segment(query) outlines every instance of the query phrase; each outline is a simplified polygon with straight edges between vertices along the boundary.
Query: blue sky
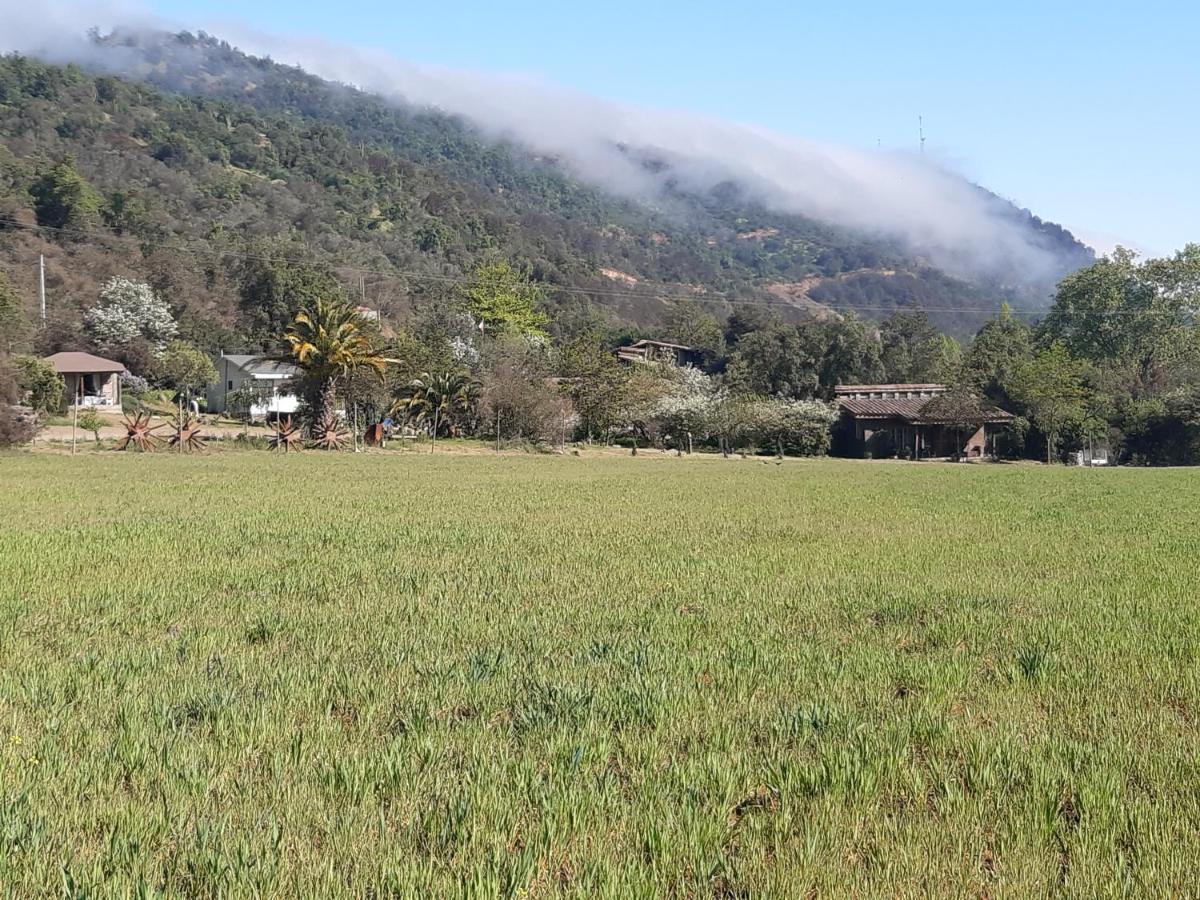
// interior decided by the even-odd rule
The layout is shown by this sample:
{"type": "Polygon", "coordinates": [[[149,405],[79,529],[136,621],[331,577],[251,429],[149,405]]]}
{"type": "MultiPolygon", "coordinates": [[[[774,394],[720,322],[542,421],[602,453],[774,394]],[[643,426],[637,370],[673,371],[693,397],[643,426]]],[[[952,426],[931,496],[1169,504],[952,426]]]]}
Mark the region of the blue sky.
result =
{"type": "Polygon", "coordinates": [[[386,2],[308,5],[271,0],[257,2],[146,0],[144,6],[176,22],[216,31],[227,21],[286,36],[315,36],[376,49],[410,60],[476,70],[529,73],[606,98],[649,106],[688,110],[759,124],[793,135],[861,147],[916,148],[918,115],[924,118],[928,150],[970,177],[1105,248],[1115,239],[1153,253],[1167,253],[1200,236],[1200,7],[1184,2],[1088,3],[801,2],[718,3],[705,0],[654,2],[458,2],[454,4],[386,2]]]}

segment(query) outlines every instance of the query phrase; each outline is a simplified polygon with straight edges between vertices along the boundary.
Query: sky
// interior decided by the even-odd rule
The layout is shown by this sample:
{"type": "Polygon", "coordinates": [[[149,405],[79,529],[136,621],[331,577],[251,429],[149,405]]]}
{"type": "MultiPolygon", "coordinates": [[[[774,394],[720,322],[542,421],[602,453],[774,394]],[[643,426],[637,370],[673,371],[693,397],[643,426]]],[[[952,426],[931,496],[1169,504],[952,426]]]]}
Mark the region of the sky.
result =
{"type": "Polygon", "coordinates": [[[177,23],[223,35],[236,26],[291,37],[312,37],[381,50],[406,60],[484,72],[517,73],[612,100],[675,111],[688,111],[759,125],[790,135],[859,148],[918,149],[918,116],[923,120],[927,154],[1048,220],[1060,222],[1102,252],[1118,242],[1158,256],[1200,239],[1200,3],[1027,2],[979,3],[765,0],[744,6],[708,0],[610,0],[600,3],[460,0],[451,4],[364,0],[351,4],[299,4],[277,0],[142,0],[136,5],[177,23]]]}

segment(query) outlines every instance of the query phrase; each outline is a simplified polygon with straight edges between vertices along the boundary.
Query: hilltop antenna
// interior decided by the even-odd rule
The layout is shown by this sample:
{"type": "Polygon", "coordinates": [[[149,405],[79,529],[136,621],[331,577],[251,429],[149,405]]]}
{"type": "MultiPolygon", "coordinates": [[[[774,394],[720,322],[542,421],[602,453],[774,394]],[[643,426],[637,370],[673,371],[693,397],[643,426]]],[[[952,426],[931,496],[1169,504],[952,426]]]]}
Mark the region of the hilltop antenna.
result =
{"type": "Polygon", "coordinates": [[[919,133],[919,141],[920,153],[923,157],[925,150],[925,138],[923,130],[923,117],[919,115],[918,117],[919,133]]]}

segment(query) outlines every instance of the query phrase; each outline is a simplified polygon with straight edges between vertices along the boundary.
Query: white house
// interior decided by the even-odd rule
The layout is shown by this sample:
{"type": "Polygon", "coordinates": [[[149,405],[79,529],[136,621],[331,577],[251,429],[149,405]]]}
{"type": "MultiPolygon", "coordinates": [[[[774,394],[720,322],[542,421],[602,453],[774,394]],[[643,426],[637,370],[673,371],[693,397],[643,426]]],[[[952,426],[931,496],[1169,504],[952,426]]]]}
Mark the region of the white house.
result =
{"type": "Polygon", "coordinates": [[[298,369],[290,364],[273,361],[258,355],[234,354],[222,354],[216,361],[219,381],[208,389],[207,399],[209,412],[223,413],[227,410],[229,395],[247,386],[254,387],[254,399],[250,406],[250,419],[262,419],[295,413],[299,402],[292,389],[291,381],[298,373],[298,369]]]}

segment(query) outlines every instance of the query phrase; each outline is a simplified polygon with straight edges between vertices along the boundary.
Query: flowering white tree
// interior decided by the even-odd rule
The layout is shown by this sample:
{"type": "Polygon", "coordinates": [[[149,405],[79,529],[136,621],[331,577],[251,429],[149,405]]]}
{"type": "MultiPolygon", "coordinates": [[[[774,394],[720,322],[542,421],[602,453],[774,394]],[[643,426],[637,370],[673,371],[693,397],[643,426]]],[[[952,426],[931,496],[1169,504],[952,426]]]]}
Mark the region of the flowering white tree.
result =
{"type": "Polygon", "coordinates": [[[783,397],[755,399],[750,406],[750,427],[760,448],[774,447],[780,458],[787,452],[802,456],[822,455],[828,451],[830,443],[830,429],[837,417],[837,411],[833,405],[817,400],[796,400],[783,397]]]}
{"type": "Polygon", "coordinates": [[[713,433],[717,411],[725,399],[725,391],[711,378],[698,369],[687,367],[678,371],[678,379],[672,390],[657,402],[653,416],[657,421],[662,434],[673,439],[678,450],[692,452],[693,440],[703,440],[713,433]]]}
{"type": "Polygon", "coordinates": [[[85,313],[85,325],[99,346],[106,349],[120,349],[140,338],[146,339],[160,353],[177,332],[177,325],[166,302],[157,296],[148,284],[121,277],[113,277],[99,291],[100,302],[85,313]]]}

